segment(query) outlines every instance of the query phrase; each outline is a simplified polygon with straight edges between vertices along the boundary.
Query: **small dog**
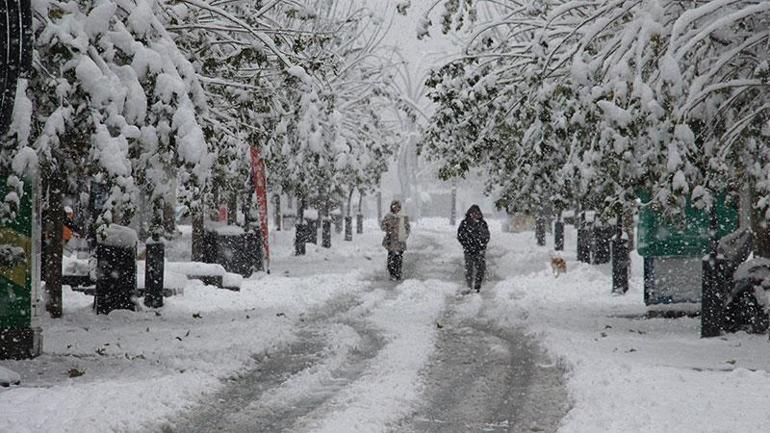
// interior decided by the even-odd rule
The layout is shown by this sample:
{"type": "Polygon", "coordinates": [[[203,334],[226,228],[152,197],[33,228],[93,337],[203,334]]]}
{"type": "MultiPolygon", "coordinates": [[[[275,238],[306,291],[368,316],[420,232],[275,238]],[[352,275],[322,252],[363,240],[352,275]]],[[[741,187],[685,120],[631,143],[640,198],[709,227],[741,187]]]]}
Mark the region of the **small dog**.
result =
{"type": "Polygon", "coordinates": [[[554,276],[558,278],[561,273],[566,273],[567,270],[566,265],[566,261],[561,257],[555,256],[551,258],[551,266],[554,276]]]}

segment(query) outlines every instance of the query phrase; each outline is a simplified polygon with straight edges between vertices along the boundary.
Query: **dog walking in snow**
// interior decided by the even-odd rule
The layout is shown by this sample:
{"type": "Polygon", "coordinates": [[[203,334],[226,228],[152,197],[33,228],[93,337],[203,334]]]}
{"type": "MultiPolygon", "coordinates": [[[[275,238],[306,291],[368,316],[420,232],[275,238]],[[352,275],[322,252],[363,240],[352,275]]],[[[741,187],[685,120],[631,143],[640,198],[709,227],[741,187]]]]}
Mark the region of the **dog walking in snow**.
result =
{"type": "Polygon", "coordinates": [[[557,277],[561,274],[566,272],[566,261],[561,257],[557,256],[553,256],[551,259],[551,265],[552,271],[555,277],[557,277]]]}

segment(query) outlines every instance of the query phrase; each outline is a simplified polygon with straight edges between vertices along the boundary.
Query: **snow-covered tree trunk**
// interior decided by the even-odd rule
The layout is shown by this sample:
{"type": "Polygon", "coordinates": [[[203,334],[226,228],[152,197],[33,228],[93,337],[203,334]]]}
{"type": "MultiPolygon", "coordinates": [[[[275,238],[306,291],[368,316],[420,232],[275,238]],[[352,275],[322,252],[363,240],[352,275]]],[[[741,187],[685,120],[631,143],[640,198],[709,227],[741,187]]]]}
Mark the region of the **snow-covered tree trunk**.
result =
{"type": "MultiPolygon", "coordinates": [[[[754,254],[759,257],[770,258],[770,226],[764,212],[760,209],[753,208],[751,212],[751,228],[753,235],[753,244],[754,254]]],[[[755,192],[752,187],[751,191],[752,199],[751,203],[755,203],[755,192]]]]}
{"type": "Polygon", "coordinates": [[[238,208],[238,196],[237,192],[233,191],[229,191],[227,195],[227,207],[228,211],[227,218],[227,224],[232,225],[236,224],[237,220],[238,208]]]}
{"type": "Polygon", "coordinates": [[[417,179],[417,173],[419,169],[417,150],[417,145],[418,137],[414,122],[410,119],[407,126],[408,138],[400,150],[398,164],[398,176],[401,188],[403,199],[402,205],[412,221],[419,221],[421,214],[421,210],[422,204],[420,186],[417,179]]]}
{"type": "Polygon", "coordinates": [[[282,227],[282,223],[281,200],[281,194],[277,193],[274,196],[274,223],[276,231],[281,231],[282,227]]]}
{"type": "Polygon", "coordinates": [[[192,226],[191,253],[192,261],[203,261],[205,256],[204,247],[205,249],[204,239],[205,207],[202,201],[190,207],[191,220],[192,226]]]}
{"type": "Polygon", "coordinates": [[[456,181],[453,181],[451,192],[450,216],[449,221],[451,226],[455,226],[457,223],[457,186],[456,181]]]}
{"type": "Polygon", "coordinates": [[[47,201],[44,216],[43,238],[45,239],[44,247],[46,251],[44,255],[45,259],[41,270],[46,284],[46,303],[45,308],[52,318],[58,318],[62,316],[62,267],[63,245],[63,231],[65,214],[62,201],[65,181],[62,174],[59,170],[44,170],[43,184],[47,191],[47,201]]]}

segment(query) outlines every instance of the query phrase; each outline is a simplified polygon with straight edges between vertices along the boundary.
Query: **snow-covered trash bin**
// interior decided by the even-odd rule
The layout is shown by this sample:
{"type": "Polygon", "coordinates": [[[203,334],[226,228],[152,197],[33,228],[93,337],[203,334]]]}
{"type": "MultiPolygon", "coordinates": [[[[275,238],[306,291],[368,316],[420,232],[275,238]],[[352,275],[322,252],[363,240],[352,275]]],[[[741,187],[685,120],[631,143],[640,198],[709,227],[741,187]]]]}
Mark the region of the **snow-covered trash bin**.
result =
{"type": "Polygon", "coordinates": [[[205,230],[208,250],[205,256],[208,263],[214,263],[222,265],[226,271],[236,273],[246,277],[250,276],[261,262],[261,249],[259,255],[255,257],[255,248],[259,247],[259,242],[254,241],[255,234],[246,232],[242,227],[234,225],[218,224],[208,224],[205,230]]]}
{"type": "Polygon", "coordinates": [[[135,310],[135,305],[132,298],[137,288],[137,273],[136,264],[137,234],[132,228],[112,224],[103,228],[98,237],[97,254],[97,263],[96,288],[94,302],[94,309],[97,314],[107,314],[116,309],[122,309],[135,310]]]}
{"type": "Polygon", "coordinates": [[[723,325],[725,331],[732,332],[744,330],[751,333],[766,333],[770,324],[768,317],[770,310],[770,259],[758,257],[740,264],[733,275],[734,284],[727,298],[725,304],[723,325]]]}
{"type": "Polygon", "coordinates": [[[0,366],[0,387],[6,388],[12,386],[16,386],[20,385],[21,381],[20,375],[15,372],[4,367],[0,366]]]}

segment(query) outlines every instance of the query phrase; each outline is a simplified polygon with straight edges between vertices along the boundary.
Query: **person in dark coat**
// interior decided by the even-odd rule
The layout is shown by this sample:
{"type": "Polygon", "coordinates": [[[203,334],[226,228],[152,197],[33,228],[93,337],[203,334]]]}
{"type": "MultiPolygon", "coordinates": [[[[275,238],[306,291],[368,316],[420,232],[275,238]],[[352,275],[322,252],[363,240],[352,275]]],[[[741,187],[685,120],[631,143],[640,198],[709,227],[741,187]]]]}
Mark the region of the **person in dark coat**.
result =
{"type": "Polygon", "coordinates": [[[490,239],[490,235],[487,223],[483,218],[483,215],[478,205],[473,204],[468,210],[465,218],[458,227],[457,238],[463,247],[465,260],[466,280],[469,289],[474,289],[479,293],[486,271],[486,262],[485,255],[487,245],[490,239]]]}

